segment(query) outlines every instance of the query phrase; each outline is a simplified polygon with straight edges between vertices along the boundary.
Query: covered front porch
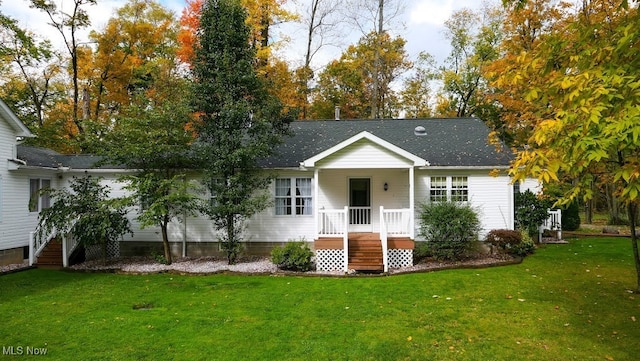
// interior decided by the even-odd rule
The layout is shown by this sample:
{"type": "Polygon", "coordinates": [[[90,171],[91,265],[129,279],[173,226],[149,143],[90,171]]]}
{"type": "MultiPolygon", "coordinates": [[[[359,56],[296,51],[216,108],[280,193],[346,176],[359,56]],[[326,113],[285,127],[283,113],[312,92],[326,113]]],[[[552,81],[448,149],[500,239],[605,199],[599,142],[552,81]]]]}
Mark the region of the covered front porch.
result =
{"type": "Polygon", "coordinates": [[[362,132],[302,162],[301,167],[314,172],[313,205],[316,258],[317,269],[346,271],[350,269],[388,271],[389,267],[399,267],[412,265],[415,213],[415,169],[429,165],[427,161],[367,132],[362,132]]]}
{"type": "Polygon", "coordinates": [[[314,248],[316,252],[316,263],[318,270],[329,271],[341,270],[346,272],[350,270],[363,271],[377,271],[388,272],[389,268],[396,268],[409,266],[413,265],[413,213],[408,209],[386,209],[382,206],[379,207],[379,230],[375,232],[349,232],[351,228],[361,226],[365,223],[371,223],[370,216],[371,210],[363,207],[353,208],[346,206],[340,210],[319,210],[317,236],[314,241],[314,248]]]}

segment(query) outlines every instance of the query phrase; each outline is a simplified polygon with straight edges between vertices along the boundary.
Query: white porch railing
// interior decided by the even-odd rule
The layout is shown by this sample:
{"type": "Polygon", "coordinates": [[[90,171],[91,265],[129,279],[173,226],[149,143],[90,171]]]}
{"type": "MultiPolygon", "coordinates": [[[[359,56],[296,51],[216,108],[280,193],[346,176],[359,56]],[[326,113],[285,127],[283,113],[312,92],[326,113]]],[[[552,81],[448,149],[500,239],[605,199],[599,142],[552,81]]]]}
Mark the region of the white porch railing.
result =
{"type": "Polygon", "coordinates": [[[371,225],[371,207],[349,207],[349,223],[352,225],[371,225]]]}
{"type": "Polygon", "coordinates": [[[30,232],[29,237],[29,266],[32,266],[35,262],[36,257],[41,253],[49,242],[56,237],[57,231],[54,229],[50,234],[45,237],[40,238],[36,236],[36,232],[30,232]]]}
{"type": "Polygon", "coordinates": [[[382,206],[380,211],[381,215],[381,224],[384,224],[386,229],[387,233],[396,237],[411,237],[411,217],[412,217],[410,209],[385,209],[384,210],[382,206]]]}
{"type": "Polygon", "coordinates": [[[380,237],[382,246],[383,266],[383,270],[385,273],[388,272],[388,264],[389,266],[388,257],[388,235],[387,224],[385,216],[385,211],[383,206],[380,206],[380,237]]]}
{"type": "Polygon", "coordinates": [[[548,218],[544,221],[542,225],[539,226],[539,240],[542,240],[542,235],[545,230],[557,231],[557,239],[562,239],[562,217],[561,210],[559,209],[557,210],[548,210],[548,218]]]}
{"type": "Polygon", "coordinates": [[[345,206],[343,209],[333,210],[328,210],[322,209],[318,211],[319,218],[318,231],[318,237],[342,237],[343,241],[343,268],[344,272],[348,272],[348,238],[349,216],[349,207],[345,206]]]}
{"type": "MultiPolygon", "coordinates": [[[[37,258],[51,240],[55,239],[58,235],[58,232],[55,228],[50,234],[45,237],[37,237],[35,231],[29,233],[29,266],[32,266],[37,258]]],[[[68,267],[70,257],[74,250],[78,247],[79,243],[71,234],[61,234],[62,254],[62,259],[63,267],[68,267]]]]}

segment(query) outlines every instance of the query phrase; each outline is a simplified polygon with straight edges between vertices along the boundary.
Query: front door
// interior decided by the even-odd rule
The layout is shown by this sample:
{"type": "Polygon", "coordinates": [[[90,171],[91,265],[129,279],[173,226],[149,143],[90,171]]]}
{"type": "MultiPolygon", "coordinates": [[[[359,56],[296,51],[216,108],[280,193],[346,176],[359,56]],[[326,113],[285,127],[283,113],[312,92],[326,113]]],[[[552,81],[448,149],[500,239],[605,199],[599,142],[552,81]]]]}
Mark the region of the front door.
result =
{"type": "Polygon", "coordinates": [[[350,225],[349,230],[352,232],[372,232],[371,211],[371,182],[370,178],[349,178],[349,219],[350,225]]]}

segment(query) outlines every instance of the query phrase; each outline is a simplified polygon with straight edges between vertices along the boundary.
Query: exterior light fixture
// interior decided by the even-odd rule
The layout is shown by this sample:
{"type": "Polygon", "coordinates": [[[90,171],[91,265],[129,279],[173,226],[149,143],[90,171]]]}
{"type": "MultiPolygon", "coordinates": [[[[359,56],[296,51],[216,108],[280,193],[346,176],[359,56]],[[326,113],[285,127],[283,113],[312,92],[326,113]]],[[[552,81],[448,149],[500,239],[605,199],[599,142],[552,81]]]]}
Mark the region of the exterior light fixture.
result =
{"type": "Polygon", "coordinates": [[[387,191],[389,187],[388,188],[388,184],[389,183],[385,182],[383,187],[384,191],[387,191]]]}

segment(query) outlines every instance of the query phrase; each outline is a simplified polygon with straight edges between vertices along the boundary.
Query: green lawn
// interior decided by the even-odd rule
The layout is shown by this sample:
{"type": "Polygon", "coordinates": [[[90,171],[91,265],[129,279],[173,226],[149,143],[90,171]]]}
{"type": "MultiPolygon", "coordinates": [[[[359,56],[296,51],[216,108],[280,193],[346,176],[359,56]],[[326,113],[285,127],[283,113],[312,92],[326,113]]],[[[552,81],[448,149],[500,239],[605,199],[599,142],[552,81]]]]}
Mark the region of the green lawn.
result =
{"type": "Polygon", "coordinates": [[[347,278],[217,275],[210,276],[150,275],[124,275],[33,270],[0,276],[0,338],[4,353],[21,351],[23,355],[14,359],[83,360],[594,360],[637,360],[640,355],[640,296],[629,292],[636,283],[629,240],[624,238],[590,238],[571,241],[570,245],[547,245],[518,265],[482,269],[456,270],[385,277],[351,277],[347,278]],[[47,356],[25,356],[28,347],[46,348],[47,356]]]}

